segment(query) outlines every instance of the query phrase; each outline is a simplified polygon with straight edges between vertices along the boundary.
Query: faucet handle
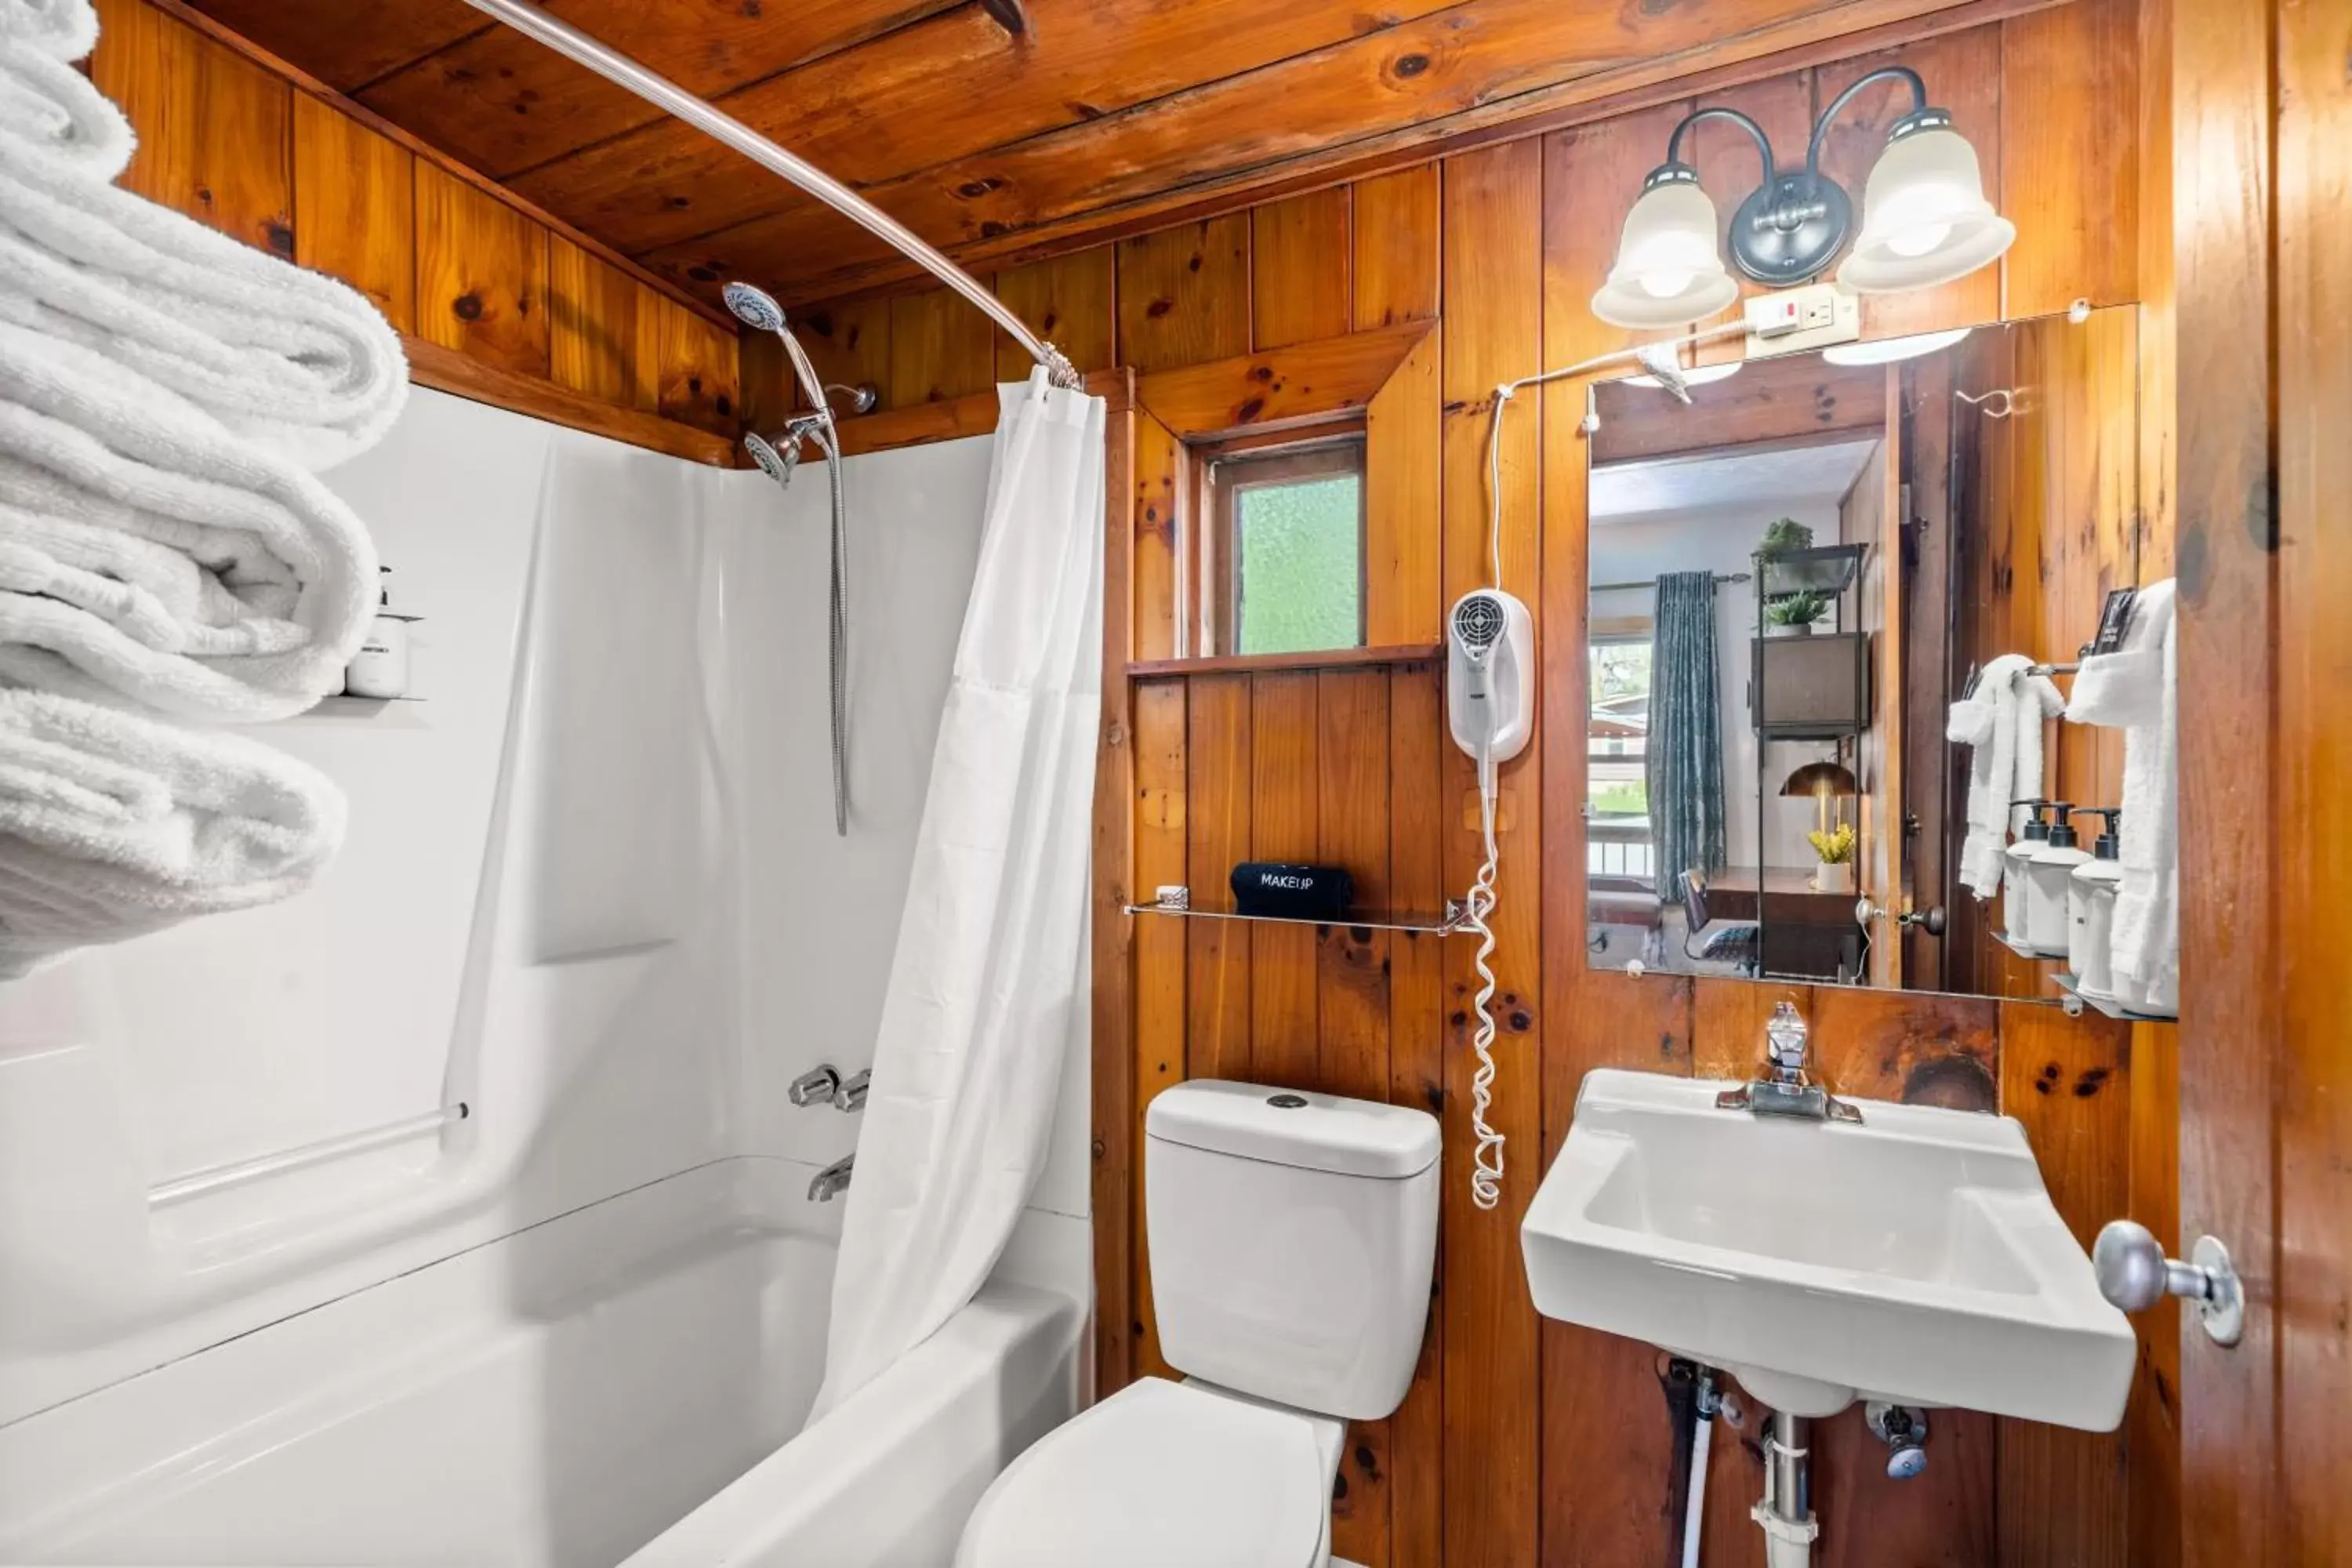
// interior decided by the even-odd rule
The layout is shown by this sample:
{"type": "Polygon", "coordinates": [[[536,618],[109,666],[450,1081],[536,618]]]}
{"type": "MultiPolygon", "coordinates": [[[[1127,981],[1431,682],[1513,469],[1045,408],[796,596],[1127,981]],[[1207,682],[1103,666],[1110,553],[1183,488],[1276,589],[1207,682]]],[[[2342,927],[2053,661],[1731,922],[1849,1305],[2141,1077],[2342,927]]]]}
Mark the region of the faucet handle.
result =
{"type": "Polygon", "coordinates": [[[1784,1000],[1778,1004],[1766,1026],[1768,1054],[1772,1067],[1784,1073],[1801,1073],[1806,1066],[1809,1029],[1803,1018],[1790,1002],[1784,1000]]]}

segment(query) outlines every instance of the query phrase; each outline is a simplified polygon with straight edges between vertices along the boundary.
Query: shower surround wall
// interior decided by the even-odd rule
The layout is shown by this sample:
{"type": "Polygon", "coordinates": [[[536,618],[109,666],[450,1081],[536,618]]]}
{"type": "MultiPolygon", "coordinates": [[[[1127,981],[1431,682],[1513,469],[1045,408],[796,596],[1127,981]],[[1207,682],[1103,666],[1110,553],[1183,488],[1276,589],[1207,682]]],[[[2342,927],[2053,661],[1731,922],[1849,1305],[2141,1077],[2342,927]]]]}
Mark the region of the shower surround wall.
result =
{"type": "MultiPolygon", "coordinates": [[[[327,477],[371,521],[415,633],[412,703],[332,702],[270,733],[350,792],[351,841],[321,887],[301,899],[85,954],[0,991],[0,1425],[524,1226],[731,1154],[782,1157],[806,1175],[854,1146],[856,1117],[788,1107],[783,1086],[821,1059],[851,1072],[868,1062],[940,707],[975,553],[990,453],[984,439],[852,460],[854,821],[848,840],[833,836],[824,710],[823,471],[782,493],[754,472],[713,470],[422,390],[382,447],[327,477]],[[147,1190],[185,1173],[395,1121],[464,1100],[474,1114],[445,1131],[158,1208],[147,1190]]],[[[1076,1065],[1052,1163],[1005,1272],[1085,1295],[1085,1079],[1076,1065]]]]}

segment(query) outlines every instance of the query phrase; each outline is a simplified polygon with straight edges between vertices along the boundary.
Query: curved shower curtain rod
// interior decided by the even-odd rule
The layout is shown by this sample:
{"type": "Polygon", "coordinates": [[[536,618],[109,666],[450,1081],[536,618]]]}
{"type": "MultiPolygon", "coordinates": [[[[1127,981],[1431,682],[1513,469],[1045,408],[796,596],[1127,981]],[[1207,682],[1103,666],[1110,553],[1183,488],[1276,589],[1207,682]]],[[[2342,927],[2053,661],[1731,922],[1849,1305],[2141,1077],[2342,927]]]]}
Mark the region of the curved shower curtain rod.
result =
{"type": "Polygon", "coordinates": [[[1084,382],[1062,351],[1035,334],[984,287],[932,246],[823,171],[658,74],[524,0],[468,0],[476,8],[512,26],[766,167],[900,250],[993,320],[1045,369],[1055,385],[1076,388],[1084,382]]]}

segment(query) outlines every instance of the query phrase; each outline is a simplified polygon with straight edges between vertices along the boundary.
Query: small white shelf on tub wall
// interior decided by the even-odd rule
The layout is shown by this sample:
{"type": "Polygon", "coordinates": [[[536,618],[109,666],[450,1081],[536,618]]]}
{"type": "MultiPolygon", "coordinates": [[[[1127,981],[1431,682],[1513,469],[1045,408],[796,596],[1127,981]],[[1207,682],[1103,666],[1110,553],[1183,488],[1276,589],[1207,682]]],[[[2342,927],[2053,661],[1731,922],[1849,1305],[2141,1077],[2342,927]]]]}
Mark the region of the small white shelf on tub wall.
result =
{"type": "Polygon", "coordinates": [[[428,700],[421,697],[373,698],[347,695],[329,696],[284,722],[300,725],[373,725],[378,727],[424,730],[425,719],[414,707],[428,700]]]}

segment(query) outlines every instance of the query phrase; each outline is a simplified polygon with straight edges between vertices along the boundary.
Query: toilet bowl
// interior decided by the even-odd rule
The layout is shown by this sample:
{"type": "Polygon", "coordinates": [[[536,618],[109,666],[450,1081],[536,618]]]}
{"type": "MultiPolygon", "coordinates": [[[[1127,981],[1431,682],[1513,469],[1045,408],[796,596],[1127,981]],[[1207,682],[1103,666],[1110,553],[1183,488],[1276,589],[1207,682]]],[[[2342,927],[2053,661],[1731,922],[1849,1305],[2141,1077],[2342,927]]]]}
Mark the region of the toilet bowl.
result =
{"type": "Polygon", "coordinates": [[[983,1496],[962,1533],[955,1568],[1321,1568],[1329,1562],[1330,1500],[1347,1421],[1388,1416],[1409,1388],[1429,1311],[1437,1209],[1439,1130],[1434,1118],[1413,1109],[1218,1080],[1191,1080],[1158,1095],[1146,1116],[1145,1222],[1162,1355],[1186,1380],[1143,1377],[1046,1436],[1008,1467],[983,1496]]]}

